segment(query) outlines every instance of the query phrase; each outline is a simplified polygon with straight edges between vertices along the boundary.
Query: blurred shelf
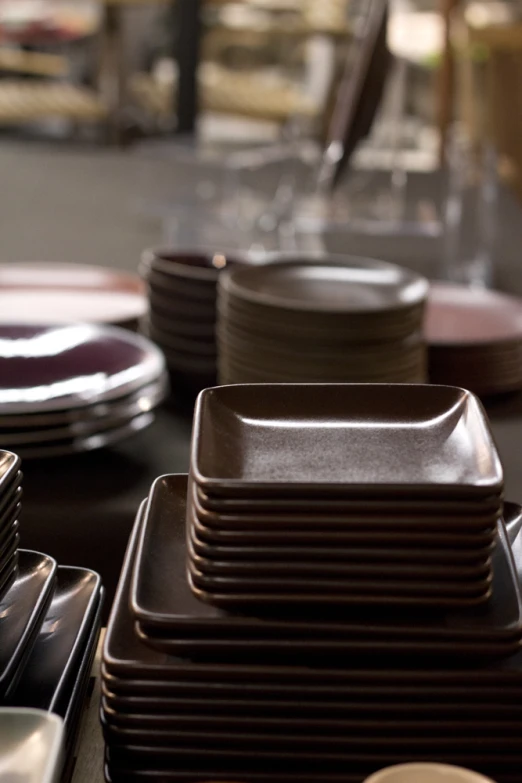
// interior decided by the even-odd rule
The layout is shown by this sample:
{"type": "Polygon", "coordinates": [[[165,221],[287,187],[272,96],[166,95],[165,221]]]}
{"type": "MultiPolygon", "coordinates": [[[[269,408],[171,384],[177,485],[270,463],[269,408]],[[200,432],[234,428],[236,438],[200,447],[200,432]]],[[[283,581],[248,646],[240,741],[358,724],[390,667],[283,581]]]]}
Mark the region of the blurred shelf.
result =
{"type": "MultiPolygon", "coordinates": [[[[290,117],[301,116],[313,118],[317,116],[318,108],[315,102],[299,90],[286,83],[279,84],[266,82],[263,78],[251,73],[232,73],[226,69],[206,63],[200,70],[200,84],[201,106],[203,110],[283,123],[290,117]]],[[[177,87],[175,80],[162,82],[147,73],[139,73],[130,78],[129,93],[143,109],[154,115],[164,118],[172,115],[177,87]]]]}
{"type": "Polygon", "coordinates": [[[0,80],[0,124],[28,122],[38,120],[58,117],[82,122],[93,123],[99,122],[105,119],[107,115],[107,109],[96,93],[85,88],[64,82],[38,82],[23,80],[0,80]]]}

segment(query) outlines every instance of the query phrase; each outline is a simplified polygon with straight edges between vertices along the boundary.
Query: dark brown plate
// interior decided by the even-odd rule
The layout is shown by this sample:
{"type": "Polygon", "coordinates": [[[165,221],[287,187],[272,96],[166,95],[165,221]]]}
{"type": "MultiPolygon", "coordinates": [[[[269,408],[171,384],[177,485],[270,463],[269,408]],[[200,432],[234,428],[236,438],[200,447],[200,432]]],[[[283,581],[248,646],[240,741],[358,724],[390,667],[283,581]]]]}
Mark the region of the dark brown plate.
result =
{"type": "Polygon", "coordinates": [[[266,733],[267,737],[289,734],[296,735],[309,733],[306,742],[309,738],[329,740],[337,736],[339,743],[342,738],[375,736],[376,743],[385,738],[399,734],[405,738],[418,740],[418,734],[431,737],[467,734],[481,736],[488,735],[505,738],[522,731],[522,717],[518,716],[509,720],[496,720],[487,714],[456,718],[452,716],[451,706],[447,707],[446,713],[436,718],[419,715],[413,719],[394,716],[364,716],[349,719],[341,718],[302,717],[298,713],[288,717],[278,715],[274,712],[271,716],[223,714],[158,714],[120,713],[113,709],[102,695],[101,707],[107,724],[118,730],[143,730],[144,738],[150,736],[150,732],[157,730],[159,734],[182,732],[209,733],[229,731],[231,735],[266,733]]]}
{"type": "Polygon", "coordinates": [[[274,733],[250,731],[248,723],[243,721],[244,731],[215,731],[200,729],[171,731],[155,729],[147,730],[142,727],[135,729],[119,727],[108,722],[102,711],[102,723],[106,740],[110,743],[129,745],[141,743],[151,747],[195,748],[238,751],[243,750],[261,750],[267,753],[288,752],[300,757],[315,753],[352,754],[356,757],[367,752],[382,753],[389,749],[429,753],[457,752],[483,754],[517,755],[522,758],[520,751],[520,721],[513,722],[508,729],[503,722],[497,733],[492,729],[488,731],[489,721],[485,720],[477,726],[456,721],[440,729],[438,737],[428,730],[425,736],[414,735],[415,729],[423,733],[418,721],[411,724],[411,732],[402,731],[400,722],[390,721],[387,729],[368,726],[361,722],[359,734],[354,730],[347,734],[325,735],[300,733],[284,734],[275,726],[274,733]]]}
{"type": "Polygon", "coordinates": [[[0,495],[2,499],[2,504],[6,503],[8,496],[21,484],[22,475],[20,471],[21,459],[17,454],[4,450],[0,450],[0,495]]]}
{"type": "Polygon", "coordinates": [[[231,498],[209,495],[195,482],[196,494],[200,505],[206,509],[225,514],[245,513],[249,514],[280,513],[325,513],[358,515],[365,514],[396,514],[443,515],[447,514],[458,518],[486,514],[496,515],[501,508],[501,501],[497,494],[477,501],[443,501],[435,499],[424,501],[420,499],[382,499],[366,498],[358,500],[344,500],[325,498],[292,499],[288,498],[231,498]]]}
{"type": "Polygon", "coordinates": [[[259,681],[228,682],[213,680],[210,686],[207,679],[197,678],[196,668],[191,678],[165,680],[155,677],[139,679],[114,676],[102,662],[101,671],[105,688],[124,698],[153,699],[157,704],[157,711],[170,708],[170,699],[194,699],[212,704],[214,700],[232,700],[242,703],[261,700],[268,702],[294,700],[310,706],[327,701],[335,701],[341,705],[348,705],[355,702],[373,704],[385,703],[394,707],[405,702],[427,705],[432,703],[469,704],[487,703],[494,710],[496,705],[521,704],[522,688],[522,677],[517,686],[514,682],[481,686],[476,684],[471,687],[457,682],[450,685],[440,683],[427,685],[420,682],[393,682],[393,672],[390,681],[370,684],[364,683],[318,685],[314,683],[285,683],[280,677],[277,682],[259,681]]]}
{"type": "Polygon", "coordinates": [[[237,256],[230,256],[222,252],[196,252],[188,250],[157,249],[143,251],[141,262],[142,272],[147,275],[148,270],[154,270],[170,276],[182,278],[187,280],[204,281],[215,283],[225,268],[241,263],[245,263],[248,259],[237,256]]]}
{"type": "Polygon", "coordinates": [[[486,416],[479,401],[470,393],[458,388],[421,385],[323,384],[253,385],[208,388],[200,394],[195,409],[190,471],[204,491],[228,497],[246,496],[305,497],[329,496],[349,498],[365,496],[414,497],[448,499],[458,497],[472,499],[502,492],[503,472],[486,416]]]}
{"type": "Polygon", "coordinates": [[[202,524],[221,530],[225,529],[245,531],[252,530],[302,531],[307,530],[325,531],[325,537],[330,532],[344,532],[360,530],[423,532],[427,531],[471,534],[473,530],[481,531],[495,524],[500,509],[482,514],[452,516],[448,513],[437,515],[428,508],[425,514],[394,514],[383,504],[381,513],[352,514],[320,513],[283,514],[275,512],[271,513],[246,513],[228,514],[214,511],[204,508],[199,501],[195,483],[191,482],[189,489],[192,506],[202,524]]]}
{"type": "Polygon", "coordinates": [[[0,603],[0,634],[2,639],[0,665],[0,692],[4,695],[15,687],[15,675],[19,669],[22,661],[30,652],[30,641],[38,632],[39,626],[51,599],[57,566],[56,561],[46,555],[26,550],[19,550],[19,570],[17,578],[0,603]]]}
{"type": "Polygon", "coordinates": [[[348,546],[352,545],[381,547],[390,544],[406,547],[410,546],[433,548],[463,548],[467,551],[488,550],[494,538],[496,527],[488,527],[481,531],[462,533],[443,532],[393,531],[368,530],[341,532],[337,531],[329,532],[322,530],[315,531],[311,530],[296,531],[276,530],[220,530],[206,526],[189,510],[189,520],[200,539],[211,544],[248,546],[263,545],[273,546],[284,545],[311,545],[348,546]]]}
{"type": "Polygon", "coordinates": [[[451,539],[446,542],[447,546],[438,548],[416,547],[406,541],[403,546],[398,543],[389,542],[387,546],[376,541],[369,540],[367,545],[353,543],[333,542],[331,547],[328,542],[280,545],[276,542],[271,546],[258,544],[246,545],[224,545],[207,542],[201,539],[193,526],[190,532],[190,541],[196,555],[203,558],[234,562],[239,561],[251,565],[257,562],[274,563],[291,562],[297,560],[326,564],[373,563],[412,563],[416,565],[431,564],[444,564],[457,567],[461,566],[481,569],[488,565],[494,546],[494,540],[490,545],[471,548],[455,547],[451,545],[451,539]]]}
{"type": "MultiPolygon", "coordinates": [[[[367,610],[341,617],[324,615],[316,620],[306,612],[304,616],[284,614],[274,617],[240,617],[203,604],[194,597],[189,589],[184,575],[186,558],[185,517],[187,476],[171,475],[156,479],[146,509],[145,523],[140,531],[135,562],[129,562],[133,555],[129,554],[126,563],[129,573],[130,605],[132,612],[131,625],[135,617],[148,628],[178,631],[191,637],[198,632],[208,639],[220,634],[244,633],[247,638],[287,637],[291,634],[325,638],[380,638],[425,641],[469,639],[479,642],[517,641],[522,631],[522,608],[513,564],[510,558],[504,532],[500,530],[500,543],[492,554],[494,576],[492,598],[485,607],[471,611],[430,615],[424,612],[413,614],[397,615],[395,623],[390,623],[389,616],[367,610]]],[[[510,503],[511,521],[520,516],[520,508],[510,503]]]]}
{"type": "Polygon", "coordinates": [[[17,262],[0,264],[0,322],[5,325],[21,324],[25,325],[34,324],[39,326],[81,322],[90,323],[125,324],[136,321],[146,312],[147,302],[144,284],[137,275],[103,267],[51,262],[17,262]]]}
{"type": "Polygon", "coordinates": [[[273,606],[298,606],[357,607],[368,606],[410,608],[428,608],[455,609],[480,605],[488,601],[491,595],[491,587],[481,585],[476,592],[471,588],[470,592],[458,591],[448,585],[448,592],[438,583],[424,585],[397,581],[355,581],[351,582],[327,581],[287,580],[281,584],[278,579],[257,580],[255,586],[251,579],[236,579],[207,576],[201,573],[189,562],[187,569],[189,584],[196,597],[213,605],[234,610],[262,609],[273,606]]]}
{"type": "Polygon", "coordinates": [[[364,258],[338,256],[321,260],[280,260],[275,264],[234,268],[221,277],[221,286],[225,292],[242,300],[282,310],[343,314],[374,313],[411,307],[424,301],[428,294],[428,281],[414,273],[395,265],[364,258]]]}
{"type": "Polygon", "coordinates": [[[177,697],[156,696],[151,688],[150,695],[135,696],[130,693],[114,693],[108,689],[106,682],[102,682],[102,693],[106,704],[116,712],[119,720],[124,720],[127,715],[144,715],[159,716],[172,714],[179,715],[186,714],[218,717],[222,715],[250,716],[308,717],[314,719],[322,717],[333,717],[353,719],[373,717],[386,718],[399,717],[412,720],[418,717],[433,719],[443,716],[474,718],[478,715],[486,713],[494,720],[522,718],[522,707],[520,703],[505,703],[461,701],[436,701],[436,695],[429,700],[409,700],[405,698],[380,700],[375,696],[364,701],[353,701],[348,698],[344,701],[307,700],[295,694],[285,699],[264,698],[260,694],[235,698],[215,697],[210,691],[206,698],[200,693],[192,696],[182,693],[177,697]]]}

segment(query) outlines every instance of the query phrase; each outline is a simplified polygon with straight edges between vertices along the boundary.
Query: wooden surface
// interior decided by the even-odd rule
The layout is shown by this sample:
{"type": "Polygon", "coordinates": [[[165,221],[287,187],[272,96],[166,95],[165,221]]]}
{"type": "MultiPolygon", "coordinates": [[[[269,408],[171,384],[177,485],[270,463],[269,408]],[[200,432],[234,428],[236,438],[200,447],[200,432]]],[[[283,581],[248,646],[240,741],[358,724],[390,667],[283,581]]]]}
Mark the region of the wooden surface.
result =
{"type": "Polygon", "coordinates": [[[89,700],[84,713],[77,749],[77,757],[71,783],[104,783],[103,765],[104,743],[99,718],[100,690],[100,672],[101,654],[104,637],[104,630],[102,630],[92,672],[93,686],[89,700]]]}

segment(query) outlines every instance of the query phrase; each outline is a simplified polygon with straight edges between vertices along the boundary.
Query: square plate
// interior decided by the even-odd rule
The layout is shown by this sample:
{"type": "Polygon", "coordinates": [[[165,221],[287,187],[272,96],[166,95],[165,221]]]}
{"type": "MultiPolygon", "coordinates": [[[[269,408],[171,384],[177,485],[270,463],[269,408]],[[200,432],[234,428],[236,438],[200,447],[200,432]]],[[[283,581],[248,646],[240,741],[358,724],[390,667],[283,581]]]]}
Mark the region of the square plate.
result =
{"type": "MultiPolygon", "coordinates": [[[[185,532],[186,476],[174,474],[156,479],[147,506],[142,504],[144,523],[141,527],[139,517],[134,530],[136,541],[136,560],[130,543],[126,564],[128,575],[121,576],[129,580],[130,604],[126,622],[121,614],[116,615],[123,627],[137,619],[151,632],[152,627],[164,632],[172,631],[190,637],[214,638],[229,634],[233,637],[241,635],[247,638],[288,637],[292,634],[345,639],[383,637],[393,640],[442,641],[472,640],[478,642],[518,641],[522,634],[522,604],[515,571],[503,529],[492,557],[494,574],[492,596],[486,606],[463,612],[428,613],[424,612],[397,612],[396,623],[389,622],[389,611],[381,612],[368,609],[339,614],[326,612],[314,621],[308,612],[280,613],[273,617],[233,615],[198,601],[190,590],[185,578],[186,544],[185,532]]],[[[519,506],[508,504],[511,524],[520,515],[519,506]]]]}
{"type": "Polygon", "coordinates": [[[486,551],[494,540],[496,528],[496,520],[490,527],[470,532],[435,532],[430,530],[398,531],[391,529],[386,531],[374,530],[349,530],[329,532],[324,530],[268,530],[261,528],[257,530],[232,530],[212,528],[203,524],[189,508],[188,513],[189,523],[201,540],[225,546],[234,545],[246,546],[265,545],[273,546],[284,545],[297,546],[315,544],[334,546],[349,546],[353,545],[382,547],[391,544],[431,549],[445,547],[455,549],[463,549],[467,551],[481,549],[486,551]]]}
{"type": "Polygon", "coordinates": [[[191,471],[197,483],[209,494],[254,497],[271,495],[276,497],[337,496],[345,497],[371,496],[475,499],[501,493],[503,488],[503,472],[486,416],[478,399],[467,391],[455,387],[389,384],[254,384],[208,388],[200,394],[195,408],[191,460],[191,471]]]}

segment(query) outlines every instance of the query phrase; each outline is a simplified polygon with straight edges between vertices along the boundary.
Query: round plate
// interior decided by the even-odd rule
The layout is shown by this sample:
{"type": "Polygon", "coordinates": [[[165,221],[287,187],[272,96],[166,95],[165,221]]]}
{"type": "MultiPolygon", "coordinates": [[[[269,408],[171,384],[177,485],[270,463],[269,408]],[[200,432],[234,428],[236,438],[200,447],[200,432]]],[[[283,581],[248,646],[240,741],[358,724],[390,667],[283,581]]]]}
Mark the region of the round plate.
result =
{"type": "Polygon", "coordinates": [[[210,251],[197,253],[192,251],[161,249],[154,249],[143,252],[140,268],[144,276],[148,276],[149,271],[153,270],[170,276],[202,281],[216,281],[222,270],[229,265],[243,262],[238,258],[230,258],[222,252],[211,253],[210,251]]]}
{"type": "Polygon", "coordinates": [[[338,256],[315,260],[296,259],[260,266],[238,267],[229,271],[220,278],[220,285],[225,292],[245,301],[262,304],[282,310],[347,314],[368,313],[409,308],[424,301],[428,293],[428,281],[416,274],[395,265],[370,259],[338,256]]]}
{"type": "Polygon", "coordinates": [[[73,409],[121,397],[157,380],[164,373],[165,365],[163,355],[148,339],[120,328],[100,325],[88,324],[63,327],[0,326],[0,407],[3,414],[21,414],[73,409]]]}
{"type": "Polygon", "coordinates": [[[513,341],[522,341],[522,300],[496,292],[474,289],[452,284],[434,283],[430,288],[425,324],[425,336],[430,345],[466,346],[513,341]]]}
{"type": "Polygon", "coordinates": [[[136,320],[147,311],[146,287],[137,275],[94,266],[62,263],[32,262],[0,264],[0,324],[23,324],[52,325],[83,322],[117,324],[124,324],[136,320]]]}

